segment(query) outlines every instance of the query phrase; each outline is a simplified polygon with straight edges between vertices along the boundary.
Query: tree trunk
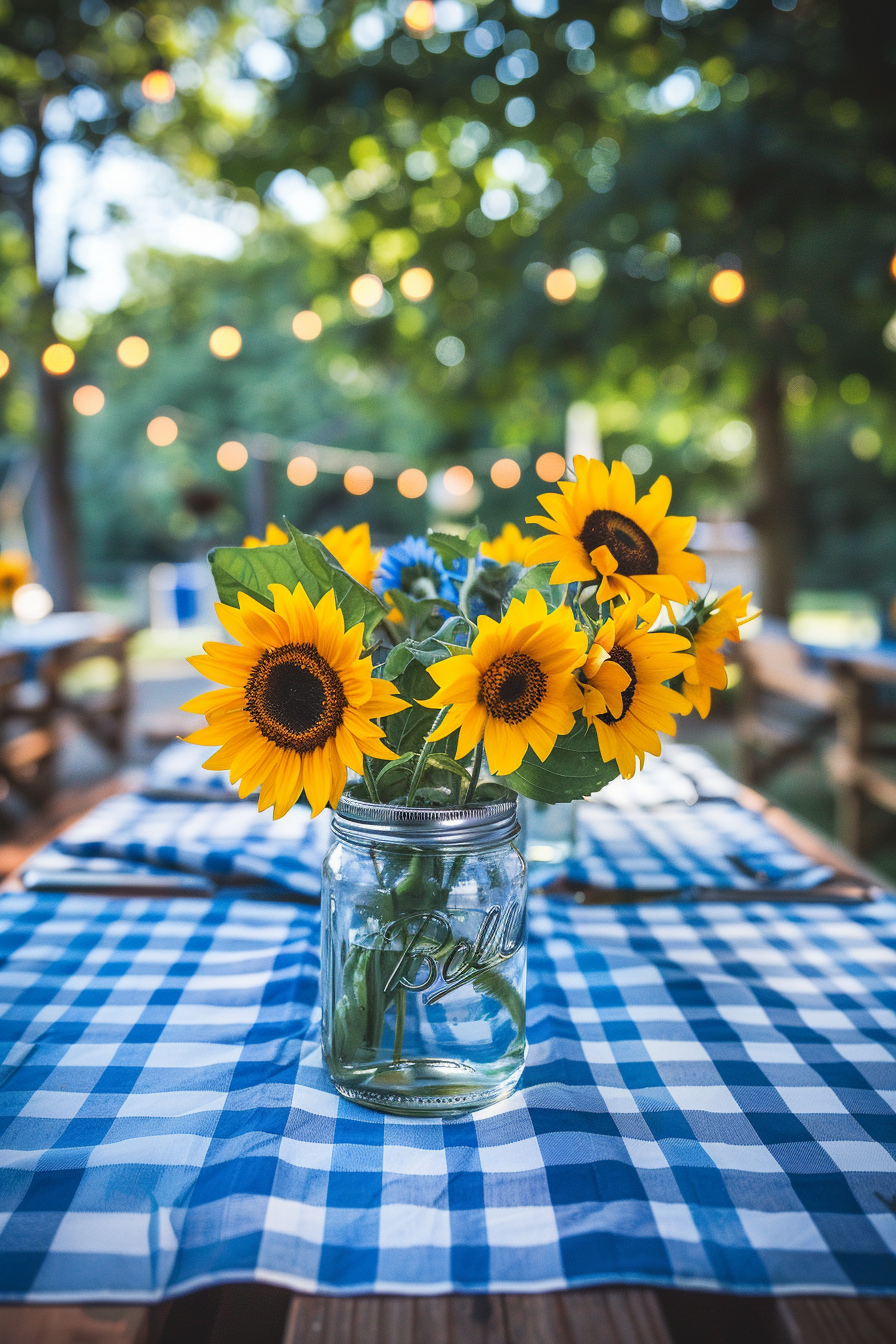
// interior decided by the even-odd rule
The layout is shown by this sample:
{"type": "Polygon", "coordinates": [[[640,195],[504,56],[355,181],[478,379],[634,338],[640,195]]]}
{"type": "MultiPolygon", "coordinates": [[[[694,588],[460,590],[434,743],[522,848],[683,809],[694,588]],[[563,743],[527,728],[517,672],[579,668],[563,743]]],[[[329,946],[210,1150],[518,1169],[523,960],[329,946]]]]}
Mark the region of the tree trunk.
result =
{"type": "Polygon", "coordinates": [[[757,495],[751,516],[759,535],[759,559],[762,607],[767,615],[784,619],[789,616],[793,582],[793,532],[788,440],[784,421],[782,392],[778,366],[770,365],[765,369],[758,383],[752,409],[756,438],[755,474],[757,495]]]}
{"type": "Polygon", "coordinates": [[[49,374],[40,366],[38,374],[38,428],[44,495],[47,511],[45,534],[45,562],[47,571],[42,577],[46,587],[51,591],[57,609],[78,610],[82,603],[79,534],[75,504],[71,483],[71,449],[65,380],[49,374]]]}
{"type": "MultiPolygon", "coordinates": [[[[82,605],[81,566],[77,519],[71,480],[71,437],[66,399],[66,380],[47,373],[39,362],[41,351],[56,340],[52,325],[54,301],[52,292],[45,287],[34,300],[33,321],[29,324],[37,360],[37,443],[42,475],[35,484],[41,493],[40,506],[46,510],[46,517],[42,519],[41,579],[52,595],[57,609],[76,610],[82,605]]],[[[26,179],[25,189],[15,202],[30,240],[35,269],[37,265],[37,225],[34,203],[35,188],[40,169],[40,157],[46,142],[41,126],[39,105],[33,103],[29,106],[27,119],[35,134],[37,149],[33,166],[26,179]]]]}

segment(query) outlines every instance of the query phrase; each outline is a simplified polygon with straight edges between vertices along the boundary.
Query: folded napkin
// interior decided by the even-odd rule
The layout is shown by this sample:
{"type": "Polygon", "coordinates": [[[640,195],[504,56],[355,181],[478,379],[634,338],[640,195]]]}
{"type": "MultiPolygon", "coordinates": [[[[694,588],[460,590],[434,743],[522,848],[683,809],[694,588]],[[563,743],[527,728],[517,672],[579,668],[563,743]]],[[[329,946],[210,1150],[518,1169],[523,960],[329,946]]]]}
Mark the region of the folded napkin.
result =
{"type": "Polygon", "coordinates": [[[255,802],[226,802],[154,801],[132,793],[106,799],[53,843],[62,853],[83,858],[106,857],[205,874],[216,880],[257,879],[305,896],[320,895],[320,866],[330,842],[330,815],[326,811],[312,821],[309,808],[298,805],[276,822],[269,814],[259,815],[255,802]]]}

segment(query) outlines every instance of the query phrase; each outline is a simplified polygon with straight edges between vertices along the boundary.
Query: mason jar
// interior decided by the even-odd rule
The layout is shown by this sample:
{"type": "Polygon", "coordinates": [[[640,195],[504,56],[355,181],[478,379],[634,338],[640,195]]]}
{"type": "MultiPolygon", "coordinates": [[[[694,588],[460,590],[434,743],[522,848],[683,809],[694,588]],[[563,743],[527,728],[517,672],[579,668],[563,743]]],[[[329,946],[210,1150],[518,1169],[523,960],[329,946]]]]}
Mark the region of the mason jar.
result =
{"type": "Polygon", "coordinates": [[[322,866],[322,1054],[339,1093],[363,1105],[398,1115],[453,1115],[484,1107],[510,1094],[520,1078],[525,1058],[526,863],[513,842],[518,832],[516,797],[469,807],[426,808],[374,803],[344,793],[333,820],[333,841],[322,866]]]}

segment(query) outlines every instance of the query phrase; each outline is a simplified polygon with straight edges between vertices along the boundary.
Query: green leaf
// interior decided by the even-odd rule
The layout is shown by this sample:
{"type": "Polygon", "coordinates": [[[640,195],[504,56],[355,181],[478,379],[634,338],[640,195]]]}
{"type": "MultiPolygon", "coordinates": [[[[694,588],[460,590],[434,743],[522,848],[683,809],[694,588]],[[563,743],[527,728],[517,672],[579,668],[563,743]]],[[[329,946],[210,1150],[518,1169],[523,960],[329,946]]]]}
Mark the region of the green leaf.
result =
{"type": "Polygon", "coordinates": [[[366,645],[376,627],[386,614],[386,608],[379,598],[356,581],[332,558],[318,539],[302,533],[287,521],[291,541],[285,545],[248,548],[236,547],[219,547],[210,553],[209,559],[220,600],[227,605],[237,607],[239,592],[247,593],[269,608],[274,608],[268,585],[279,582],[292,591],[300,582],[312,603],[316,604],[326,592],[333,590],[337,607],[343,612],[346,630],[363,623],[366,645]]]}
{"type": "Polygon", "coordinates": [[[425,638],[436,631],[443,624],[446,612],[457,615],[459,610],[455,603],[439,598],[416,599],[400,590],[389,590],[389,596],[402,616],[406,629],[402,628],[405,633],[409,632],[411,640],[425,638]]]}
{"type": "Polygon", "coordinates": [[[570,802],[585,797],[601,789],[619,774],[615,761],[607,764],[601,759],[596,731],[579,716],[570,734],[559,737],[547,760],[542,763],[530,747],[519,768],[502,780],[517,792],[537,802],[548,803],[570,802]]]}
{"type": "Polygon", "coordinates": [[[480,525],[475,525],[464,538],[450,534],[440,533],[430,529],[427,533],[427,541],[437,553],[445,565],[450,568],[455,560],[469,560],[477,555],[480,544],[488,539],[487,529],[480,525]]]}
{"type": "MultiPolygon", "coordinates": [[[[401,697],[411,703],[408,709],[389,716],[384,721],[385,733],[388,746],[399,755],[408,752],[416,753],[420,751],[436,717],[438,710],[422,707],[415,702],[421,699],[428,699],[435,695],[437,687],[423,665],[411,653],[410,659],[400,673],[390,679],[394,680],[401,697]]],[[[393,653],[397,654],[402,650],[400,645],[393,653]]]]}
{"type": "Polygon", "coordinates": [[[220,601],[237,608],[239,592],[249,594],[268,608],[273,608],[273,600],[268,588],[271,583],[281,583],[292,590],[302,577],[295,549],[291,544],[280,546],[268,546],[252,548],[234,547],[219,547],[211,551],[208,557],[220,601]]]}
{"type": "Polygon", "coordinates": [[[523,567],[515,562],[504,566],[488,565],[478,570],[469,594],[468,603],[470,611],[478,614],[476,606],[477,601],[485,608],[485,614],[499,621],[509,605],[511,595],[523,572],[523,567]]]}
{"type": "Polygon", "coordinates": [[[551,561],[524,571],[510,593],[510,600],[516,599],[523,601],[530,590],[535,589],[541,593],[550,611],[562,605],[566,594],[566,585],[551,585],[550,576],[555,566],[551,561]]]}
{"type": "Polygon", "coordinates": [[[441,753],[431,752],[424,765],[424,772],[434,769],[440,770],[466,779],[469,785],[469,775],[462,765],[453,758],[441,753]]]}
{"type": "Polygon", "coordinates": [[[348,574],[330,554],[319,539],[301,532],[284,519],[305,577],[300,578],[310,599],[316,604],[326,591],[333,590],[337,606],[343,613],[346,630],[363,623],[366,644],[377,626],[387,613],[385,605],[377,595],[364,587],[348,574]]]}

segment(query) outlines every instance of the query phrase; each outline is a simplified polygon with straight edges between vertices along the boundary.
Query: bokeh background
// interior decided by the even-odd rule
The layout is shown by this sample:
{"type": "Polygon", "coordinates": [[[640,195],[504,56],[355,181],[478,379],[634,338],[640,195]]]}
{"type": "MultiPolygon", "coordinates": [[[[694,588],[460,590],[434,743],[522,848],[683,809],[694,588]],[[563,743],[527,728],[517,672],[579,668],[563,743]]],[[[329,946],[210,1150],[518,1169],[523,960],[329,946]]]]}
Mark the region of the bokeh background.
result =
{"type": "MultiPolygon", "coordinates": [[[[367,521],[380,545],[433,525],[519,524],[574,450],[625,460],[646,489],[660,471],[672,478],[676,512],[699,516],[698,540],[717,588],[744,580],[769,618],[809,645],[867,647],[892,638],[896,589],[896,258],[896,23],[890,6],[866,0],[376,0],[148,0],[130,7],[104,0],[0,0],[0,543],[27,553],[56,610],[105,609],[138,633],[130,648],[138,687],[136,734],[156,743],[172,730],[183,662],[213,619],[203,554],[284,514],[307,531],[367,521]]],[[[770,791],[823,827],[833,826],[833,795],[818,751],[771,779],[770,791]]],[[[724,693],[709,725],[686,724],[730,765],[735,746],[724,693]]],[[[108,767],[74,747],[63,780],[81,781],[108,767]]]]}

